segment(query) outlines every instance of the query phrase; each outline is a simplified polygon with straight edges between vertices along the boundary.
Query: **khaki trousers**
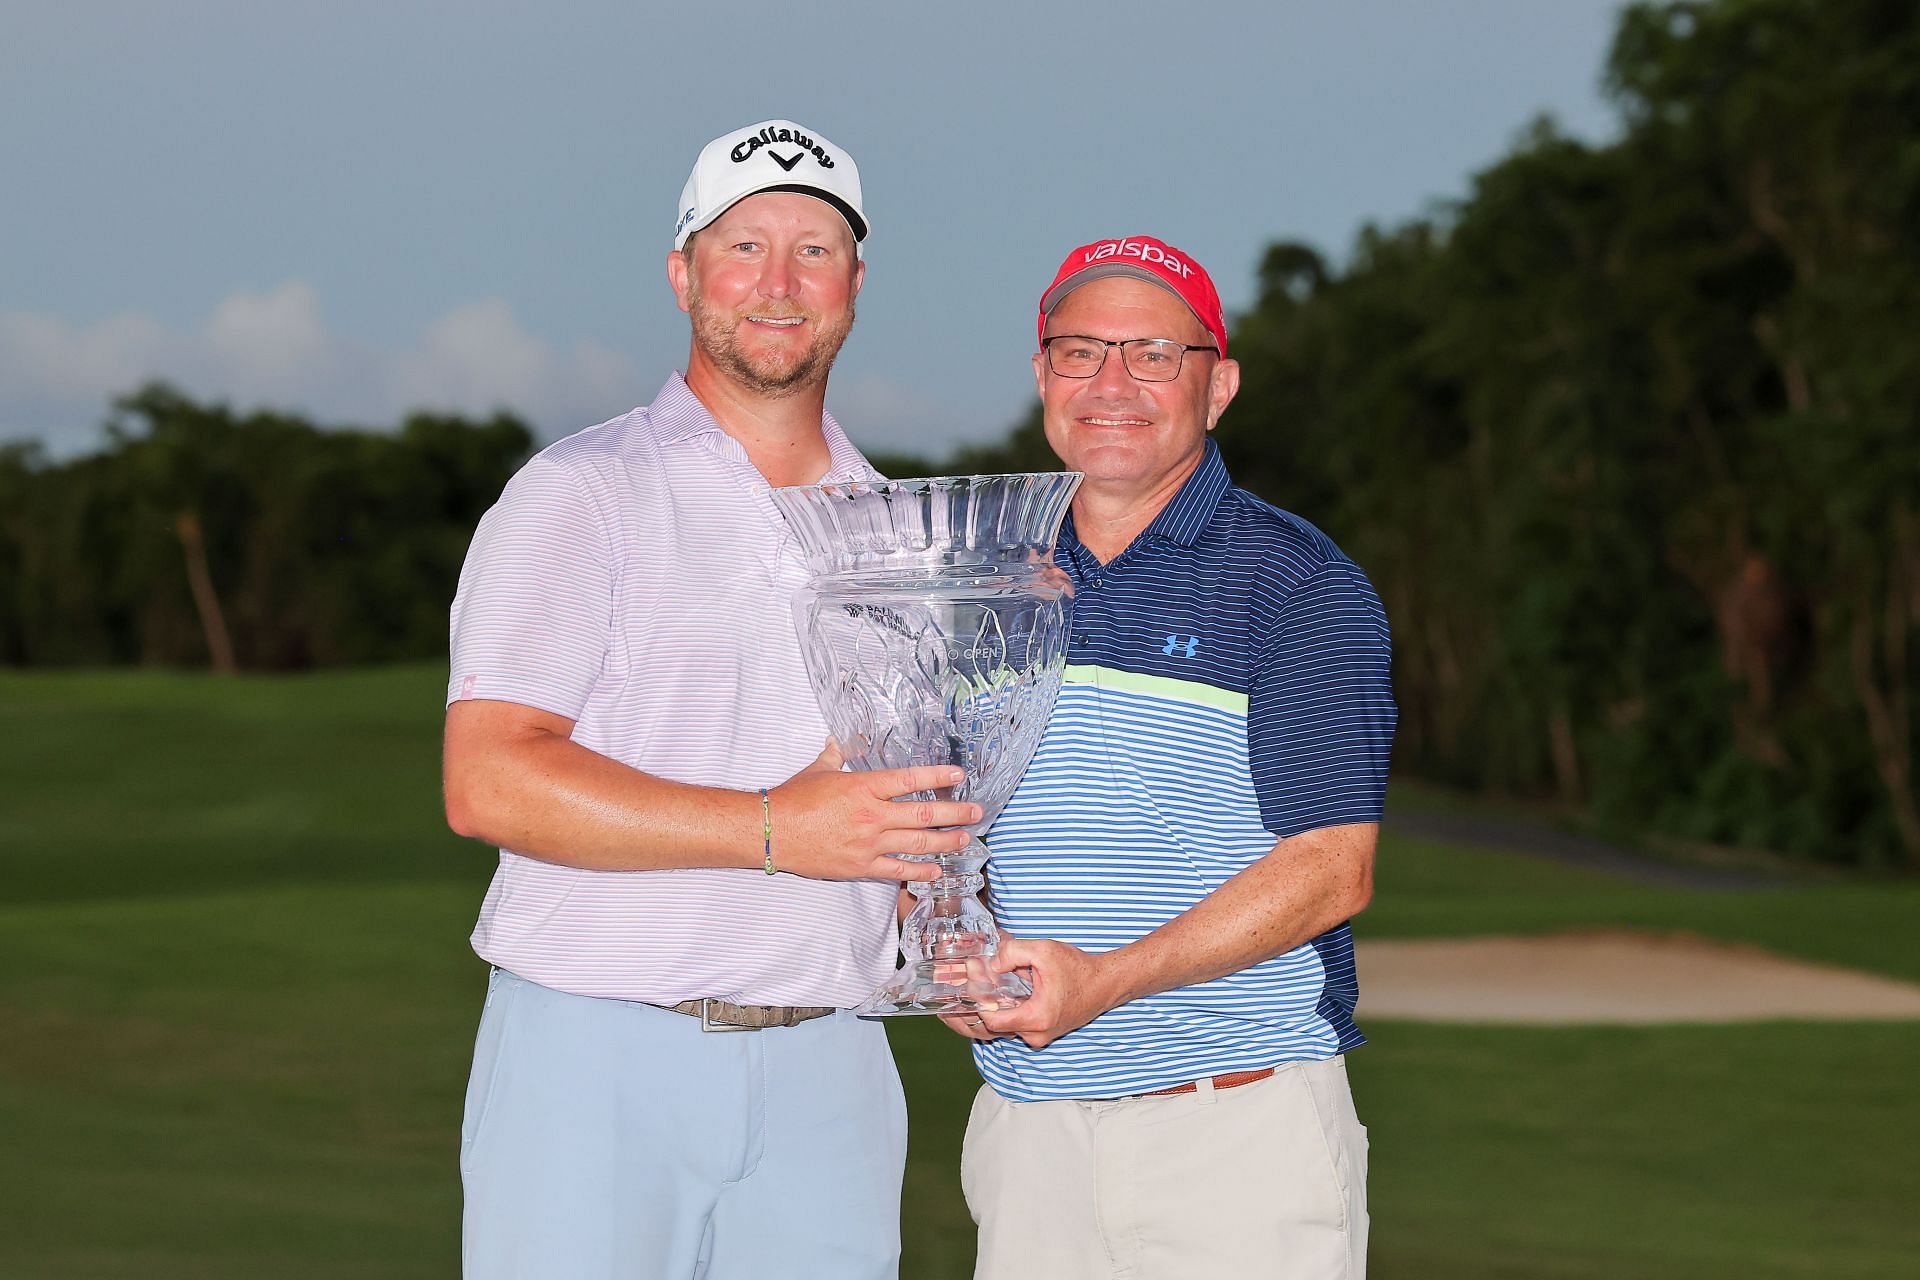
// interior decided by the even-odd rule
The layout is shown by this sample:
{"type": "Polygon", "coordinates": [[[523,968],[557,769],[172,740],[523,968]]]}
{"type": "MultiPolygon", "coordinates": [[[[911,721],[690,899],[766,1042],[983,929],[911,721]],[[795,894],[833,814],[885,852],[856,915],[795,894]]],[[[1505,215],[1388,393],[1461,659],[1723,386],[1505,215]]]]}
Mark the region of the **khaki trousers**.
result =
{"type": "Polygon", "coordinates": [[[1285,1064],[1269,1079],[1220,1091],[1205,1082],[1193,1093],[1112,1100],[1008,1103],[987,1086],[976,1095],[966,1134],[961,1173],[965,1195],[980,1232],[975,1280],[1233,1280],[1274,1277],[1289,1280],[1362,1280],[1368,1222],[1365,1201],[1367,1136],[1354,1111],[1343,1059],[1285,1064]]]}

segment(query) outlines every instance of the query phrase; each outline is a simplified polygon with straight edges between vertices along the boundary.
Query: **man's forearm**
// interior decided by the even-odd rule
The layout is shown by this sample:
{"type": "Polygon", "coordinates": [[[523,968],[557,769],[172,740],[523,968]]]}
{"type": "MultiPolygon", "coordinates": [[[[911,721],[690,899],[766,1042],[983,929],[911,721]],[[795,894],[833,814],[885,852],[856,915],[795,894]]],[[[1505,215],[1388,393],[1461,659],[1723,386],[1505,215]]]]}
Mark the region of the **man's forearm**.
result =
{"type": "Polygon", "coordinates": [[[1312,831],[1281,841],[1259,861],[1229,879],[1195,906],[1131,944],[1097,955],[1051,939],[1009,939],[994,963],[1002,969],[1025,968],[1031,971],[1034,996],[1006,1012],[985,1012],[972,1020],[949,1020],[949,1025],[974,1039],[1012,1033],[1038,1049],[1116,1007],[1151,995],[1233,974],[1299,946],[1361,911],[1370,897],[1375,824],[1358,824],[1312,831]]]}
{"type": "Polygon", "coordinates": [[[515,703],[476,701],[456,702],[448,713],[443,774],[448,822],[454,830],[513,851],[560,864],[599,870],[631,870],[763,866],[763,814],[772,820],[771,852],[777,870],[817,879],[929,880],[939,873],[932,863],[901,861],[901,856],[956,852],[969,839],[964,827],[982,817],[978,804],[948,801],[894,802],[894,798],[952,787],[965,778],[957,767],[936,765],[846,773],[831,749],[798,773],[771,788],[766,811],[754,793],[663,780],[572,742],[573,721],[515,703]]]}
{"type": "Polygon", "coordinates": [[[1258,862],[1236,874],[1196,905],[1138,940],[1098,957],[1098,969],[1109,988],[1101,1000],[1110,1008],[1154,994],[1215,979],[1284,954],[1357,914],[1370,901],[1376,823],[1317,829],[1282,841],[1258,862]]]}
{"type": "Polygon", "coordinates": [[[460,833],[542,860],[598,870],[638,870],[674,867],[747,867],[761,863],[759,797],[745,792],[673,782],[624,765],[550,731],[531,731],[472,753],[447,768],[447,810],[450,824],[460,833]]]}

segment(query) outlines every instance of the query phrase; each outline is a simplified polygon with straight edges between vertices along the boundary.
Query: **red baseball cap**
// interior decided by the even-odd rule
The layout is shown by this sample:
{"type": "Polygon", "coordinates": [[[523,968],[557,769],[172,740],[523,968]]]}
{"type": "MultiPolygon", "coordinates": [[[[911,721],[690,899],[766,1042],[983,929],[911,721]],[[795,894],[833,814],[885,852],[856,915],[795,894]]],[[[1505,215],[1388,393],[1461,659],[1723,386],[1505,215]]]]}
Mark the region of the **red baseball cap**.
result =
{"type": "Polygon", "coordinates": [[[1118,275],[1132,276],[1160,285],[1181,298],[1212,336],[1223,358],[1227,349],[1226,323],[1217,291],[1207,272],[1188,255],[1155,238],[1143,235],[1096,241],[1076,249],[1067,256],[1039,303],[1038,334],[1043,341],[1047,315],[1073,289],[1095,280],[1118,275]]]}

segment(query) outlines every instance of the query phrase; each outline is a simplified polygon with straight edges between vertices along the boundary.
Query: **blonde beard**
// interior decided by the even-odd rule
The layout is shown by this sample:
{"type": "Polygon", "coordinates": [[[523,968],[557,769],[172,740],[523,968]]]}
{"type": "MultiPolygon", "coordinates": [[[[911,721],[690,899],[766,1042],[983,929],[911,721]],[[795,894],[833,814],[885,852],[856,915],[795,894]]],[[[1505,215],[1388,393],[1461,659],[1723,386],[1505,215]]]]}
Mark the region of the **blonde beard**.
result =
{"type": "Polygon", "coordinates": [[[688,305],[694,345],[714,366],[745,387],[766,396],[782,399],[824,385],[838,352],[851,331],[856,309],[850,296],[844,318],[838,325],[826,325],[821,317],[808,312],[794,311],[817,325],[817,335],[807,349],[784,368],[769,368],[765,360],[757,361],[744,349],[734,333],[739,318],[707,307],[689,255],[688,260],[688,305]]]}

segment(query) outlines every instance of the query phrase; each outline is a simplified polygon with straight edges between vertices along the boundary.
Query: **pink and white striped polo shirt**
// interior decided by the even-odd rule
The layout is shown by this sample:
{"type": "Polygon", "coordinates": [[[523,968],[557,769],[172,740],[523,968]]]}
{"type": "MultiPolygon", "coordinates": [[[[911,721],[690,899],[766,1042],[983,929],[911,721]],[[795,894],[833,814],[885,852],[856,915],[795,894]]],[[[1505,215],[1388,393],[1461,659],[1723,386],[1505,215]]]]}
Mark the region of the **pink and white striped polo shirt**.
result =
{"type": "MultiPolygon", "coordinates": [[[[470,698],[516,702],[572,719],[574,742],[663,779],[748,790],[783,782],[818,755],[828,732],[805,674],[792,619],[791,597],[806,582],[805,566],[759,472],[675,373],[651,405],[566,438],[531,458],[480,523],[467,555],[452,612],[449,702],[470,698]]],[[[560,866],[503,850],[471,941],[482,958],[540,984],[578,994],[669,1004],[703,996],[753,1004],[854,1006],[893,969],[895,884],[881,881],[826,882],[746,868],[608,872],[560,866]]],[[[822,416],[834,481],[875,475],[831,417],[822,416]]]]}

